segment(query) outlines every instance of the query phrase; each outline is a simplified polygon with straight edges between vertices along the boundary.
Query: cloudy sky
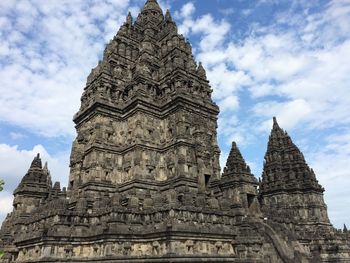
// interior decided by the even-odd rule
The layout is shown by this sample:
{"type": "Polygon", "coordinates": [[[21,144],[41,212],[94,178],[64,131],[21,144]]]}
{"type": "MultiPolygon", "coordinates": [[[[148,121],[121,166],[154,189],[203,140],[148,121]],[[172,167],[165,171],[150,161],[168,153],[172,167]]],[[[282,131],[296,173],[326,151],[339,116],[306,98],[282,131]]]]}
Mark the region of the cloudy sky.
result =
{"type": "MultiPolygon", "coordinates": [[[[350,227],[350,113],[350,0],[323,1],[319,0],[192,0],[164,0],[159,3],[171,11],[181,33],[191,41],[197,61],[202,61],[214,91],[213,98],[220,105],[221,111],[219,122],[219,141],[222,152],[221,164],[224,164],[232,140],[236,141],[256,176],[261,176],[263,158],[272,121],[272,116],[277,116],[281,126],[286,129],[303,152],[307,161],[315,171],[320,182],[326,189],[325,197],[332,223],[339,228],[345,223],[350,227]]],[[[11,209],[12,193],[38,151],[48,163],[54,180],[59,180],[65,186],[69,175],[68,163],[71,143],[75,135],[72,117],[79,107],[80,97],[88,74],[101,57],[105,45],[117,31],[129,10],[136,16],[145,0],[2,0],[0,6],[0,176],[6,181],[5,190],[0,195],[0,222],[11,209]]]]}

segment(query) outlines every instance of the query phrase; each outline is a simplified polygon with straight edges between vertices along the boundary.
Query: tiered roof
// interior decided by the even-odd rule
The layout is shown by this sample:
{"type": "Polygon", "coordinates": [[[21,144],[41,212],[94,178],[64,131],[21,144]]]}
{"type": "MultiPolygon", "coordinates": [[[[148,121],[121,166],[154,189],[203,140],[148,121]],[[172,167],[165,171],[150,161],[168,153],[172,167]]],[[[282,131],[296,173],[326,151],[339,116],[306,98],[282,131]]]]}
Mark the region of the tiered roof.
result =
{"type": "Polygon", "coordinates": [[[229,179],[237,181],[243,181],[256,183],[256,179],[252,173],[251,172],[250,168],[246,163],[240,151],[235,142],[232,142],[232,147],[227,160],[226,166],[224,169],[223,175],[223,179],[229,179]]]}
{"type": "Polygon", "coordinates": [[[98,103],[115,107],[125,108],[128,103],[138,99],[147,100],[152,103],[163,104],[168,102],[170,98],[179,94],[184,95],[193,100],[202,101],[205,106],[214,105],[211,99],[212,90],[206,77],[206,73],[201,63],[197,64],[193,57],[191,44],[182,35],[178,34],[176,25],[171,16],[169,11],[164,15],[156,0],[148,0],[134,23],[130,12],[117,34],[106,47],[103,59],[92,71],[88,78],[86,87],[82,97],[82,103],[80,111],[76,117],[95,104],[98,103]]]}
{"type": "Polygon", "coordinates": [[[261,185],[260,188],[260,192],[264,194],[283,191],[314,191],[322,193],[324,190],[316,179],[314,171],[307,164],[303,155],[297,146],[293,142],[291,138],[279,125],[275,116],[273,119],[273,127],[269,139],[267,151],[264,158],[265,159],[261,185]]]}
{"type": "Polygon", "coordinates": [[[15,195],[21,192],[26,192],[30,191],[37,192],[35,191],[42,192],[48,192],[52,185],[51,178],[50,174],[47,168],[47,164],[46,163],[44,169],[42,166],[42,162],[40,156],[40,154],[37,154],[37,155],[32,162],[30,167],[28,171],[15,191],[15,195]]]}

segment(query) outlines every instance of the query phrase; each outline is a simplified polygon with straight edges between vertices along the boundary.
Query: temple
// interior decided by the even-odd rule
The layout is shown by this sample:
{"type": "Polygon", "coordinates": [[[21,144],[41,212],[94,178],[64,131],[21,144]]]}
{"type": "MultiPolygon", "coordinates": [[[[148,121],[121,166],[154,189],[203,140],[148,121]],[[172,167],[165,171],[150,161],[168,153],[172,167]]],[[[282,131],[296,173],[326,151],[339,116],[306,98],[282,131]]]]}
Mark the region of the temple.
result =
{"type": "Polygon", "coordinates": [[[164,14],[156,0],[148,0],[134,22],[130,12],[116,35],[107,45],[102,59],[89,75],[81,100],[81,107],[74,117],[77,135],[72,146],[68,188],[62,188],[58,182],[53,185],[47,163],[43,166],[39,155],[35,157],[28,171],[14,192],[13,210],[3,222],[0,232],[0,250],[6,251],[1,263],[58,262],[229,262],[252,263],[291,263],[350,262],[350,234],[345,225],[343,230],[336,229],[330,224],[323,196],[324,190],[317,180],[314,172],[307,164],[302,153],[287,134],[274,119],[265,157],[262,179],[258,181],[246,163],[236,143],[234,141],[222,174],[219,162],[220,152],[217,141],[217,122],[219,109],[211,97],[212,90],[202,64],[195,61],[190,43],[179,33],[169,11],[164,14]]]}

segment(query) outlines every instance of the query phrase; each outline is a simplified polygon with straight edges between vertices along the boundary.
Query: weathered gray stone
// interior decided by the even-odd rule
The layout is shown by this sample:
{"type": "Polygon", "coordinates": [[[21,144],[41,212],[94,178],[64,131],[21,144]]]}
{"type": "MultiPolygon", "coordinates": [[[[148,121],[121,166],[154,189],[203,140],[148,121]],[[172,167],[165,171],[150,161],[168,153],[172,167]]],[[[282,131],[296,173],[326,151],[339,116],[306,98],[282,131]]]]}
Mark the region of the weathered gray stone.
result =
{"type": "Polygon", "coordinates": [[[219,108],[211,99],[212,91],[201,63],[197,64],[193,58],[191,45],[179,34],[168,10],[164,16],[156,0],[148,0],[134,23],[129,12],[124,24],[106,47],[103,59],[90,73],[81,100],[81,108],[74,118],[77,134],[72,146],[68,191],[61,189],[59,182],[53,185],[47,165],[42,167],[40,156],[36,157],[15,192],[13,212],[6,218],[0,231],[1,246],[7,254],[0,262],[244,262],[254,263],[304,262],[350,262],[349,232],[345,226],[343,231],[333,228],[329,221],[323,197],[323,188],[318,184],[314,172],[307,165],[302,154],[285,132],[274,122],[265,159],[262,181],[258,182],[251,172],[234,142],[222,176],[220,172],[216,127],[219,108]]]}

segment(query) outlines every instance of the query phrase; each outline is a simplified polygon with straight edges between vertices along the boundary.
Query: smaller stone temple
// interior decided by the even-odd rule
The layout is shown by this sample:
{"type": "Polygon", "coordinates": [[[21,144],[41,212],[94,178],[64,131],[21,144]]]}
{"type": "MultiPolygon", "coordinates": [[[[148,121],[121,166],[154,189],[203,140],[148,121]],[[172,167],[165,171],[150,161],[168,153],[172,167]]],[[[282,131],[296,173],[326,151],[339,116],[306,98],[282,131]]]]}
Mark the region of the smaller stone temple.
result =
{"type": "Polygon", "coordinates": [[[68,189],[62,188],[58,182],[53,184],[47,164],[43,165],[39,155],[35,157],[29,169],[14,192],[13,211],[7,216],[0,229],[0,249],[6,252],[0,263],[97,262],[133,262],[137,263],[174,262],[301,263],[350,263],[350,234],[345,225],[343,230],[336,229],[330,224],[323,196],[324,190],[317,180],[314,171],[308,166],[302,153],[274,118],[265,156],[262,178],[258,181],[246,163],[237,145],[234,141],[222,173],[219,164],[220,151],[217,141],[217,121],[219,109],[211,97],[212,90],[202,64],[195,61],[190,43],[179,33],[169,11],[164,14],[156,0],[147,0],[135,22],[129,13],[119,31],[106,47],[103,58],[89,74],[81,99],[81,107],[74,117],[77,134],[72,146],[68,189]]]}
{"type": "Polygon", "coordinates": [[[267,215],[275,220],[290,220],[296,222],[300,225],[308,226],[317,225],[330,225],[327,213],[327,207],[324,202],[323,197],[324,188],[318,182],[314,172],[307,164],[303,155],[287,133],[279,127],[275,117],[265,157],[264,168],[259,189],[262,208],[267,215]]]}

